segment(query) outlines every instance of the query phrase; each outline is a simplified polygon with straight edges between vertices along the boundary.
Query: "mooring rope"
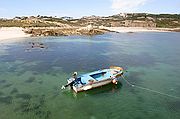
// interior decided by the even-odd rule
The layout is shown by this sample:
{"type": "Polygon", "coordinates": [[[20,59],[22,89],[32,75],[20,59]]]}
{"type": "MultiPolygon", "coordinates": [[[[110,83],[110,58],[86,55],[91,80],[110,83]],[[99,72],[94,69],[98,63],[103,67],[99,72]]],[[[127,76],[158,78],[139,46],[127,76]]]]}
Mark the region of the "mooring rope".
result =
{"type": "Polygon", "coordinates": [[[134,87],[144,90],[155,93],[165,96],[169,97],[174,98],[180,99],[180,97],[168,94],[154,90],[147,88],[136,85],[131,83],[126,79],[125,78],[122,74],[121,78],[122,77],[126,83],[132,87],[134,87]]]}

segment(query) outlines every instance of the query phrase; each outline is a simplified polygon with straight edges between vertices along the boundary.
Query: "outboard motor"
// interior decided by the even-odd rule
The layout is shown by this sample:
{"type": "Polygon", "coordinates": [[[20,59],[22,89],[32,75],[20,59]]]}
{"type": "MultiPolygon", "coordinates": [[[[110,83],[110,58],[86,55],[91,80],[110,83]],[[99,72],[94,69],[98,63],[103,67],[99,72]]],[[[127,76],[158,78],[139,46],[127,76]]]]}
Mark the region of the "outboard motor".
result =
{"type": "Polygon", "coordinates": [[[71,77],[73,78],[68,79],[67,81],[70,87],[71,86],[72,87],[74,83],[75,79],[76,78],[71,77]]]}
{"type": "Polygon", "coordinates": [[[65,89],[66,87],[71,86],[72,87],[75,82],[75,81],[77,78],[77,72],[74,72],[72,76],[72,77],[67,80],[68,83],[64,86],[64,84],[61,88],[61,89],[65,89]]]}

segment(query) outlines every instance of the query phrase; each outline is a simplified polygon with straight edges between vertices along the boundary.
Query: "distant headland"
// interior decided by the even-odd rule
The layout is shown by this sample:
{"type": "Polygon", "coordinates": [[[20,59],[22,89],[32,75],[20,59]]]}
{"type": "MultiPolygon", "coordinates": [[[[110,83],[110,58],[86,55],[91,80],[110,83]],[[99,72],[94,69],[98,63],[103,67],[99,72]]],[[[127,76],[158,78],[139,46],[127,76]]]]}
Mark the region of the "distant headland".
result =
{"type": "MultiPolygon", "coordinates": [[[[32,36],[57,36],[78,35],[96,35],[105,33],[110,31],[119,32],[136,32],[151,31],[155,32],[161,31],[159,32],[166,31],[171,31],[180,32],[180,14],[158,14],[136,13],[121,13],[115,15],[103,17],[99,16],[89,16],[76,19],[67,16],[63,17],[49,16],[40,16],[42,15],[34,16],[23,16],[21,17],[17,16],[11,19],[1,18],[0,19],[0,28],[4,30],[5,31],[4,27],[20,27],[21,30],[27,34],[29,34],[32,36]]],[[[11,29],[12,32],[12,28],[11,29]]]]}

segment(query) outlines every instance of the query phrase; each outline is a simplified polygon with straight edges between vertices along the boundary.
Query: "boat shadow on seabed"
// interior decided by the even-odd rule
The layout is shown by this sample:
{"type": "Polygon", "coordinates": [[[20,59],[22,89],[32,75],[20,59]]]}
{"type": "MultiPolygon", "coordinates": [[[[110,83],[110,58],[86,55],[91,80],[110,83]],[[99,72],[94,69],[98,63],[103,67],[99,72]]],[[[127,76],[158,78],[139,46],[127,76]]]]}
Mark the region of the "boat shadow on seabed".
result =
{"type": "Polygon", "coordinates": [[[119,80],[118,84],[114,85],[116,84],[111,83],[107,85],[106,85],[96,88],[90,90],[77,93],[72,90],[69,88],[68,90],[64,90],[63,93],[65,95],[69,97],[72,97],[76,99],[85,97],[90,96],[96,95],[99,94],[111,94],[120,92],[120,90],[122,87],[123,86],[121,82],[119,80]]]}

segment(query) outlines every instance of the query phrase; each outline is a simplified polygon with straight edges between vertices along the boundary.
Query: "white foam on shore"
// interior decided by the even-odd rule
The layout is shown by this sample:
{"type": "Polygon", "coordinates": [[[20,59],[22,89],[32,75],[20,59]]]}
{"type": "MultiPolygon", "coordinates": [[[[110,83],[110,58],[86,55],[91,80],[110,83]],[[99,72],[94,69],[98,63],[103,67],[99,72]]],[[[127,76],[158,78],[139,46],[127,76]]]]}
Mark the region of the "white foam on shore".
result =
{"type": "Polygon", "coordinates": [[[4,27],[0,28],[0,42],[2,43],[13,42],[19,40],[16,38],[30,37],[30,35],[29,34],[25,34],[23,31],[23,28],[17,27],[4,27]]]}

